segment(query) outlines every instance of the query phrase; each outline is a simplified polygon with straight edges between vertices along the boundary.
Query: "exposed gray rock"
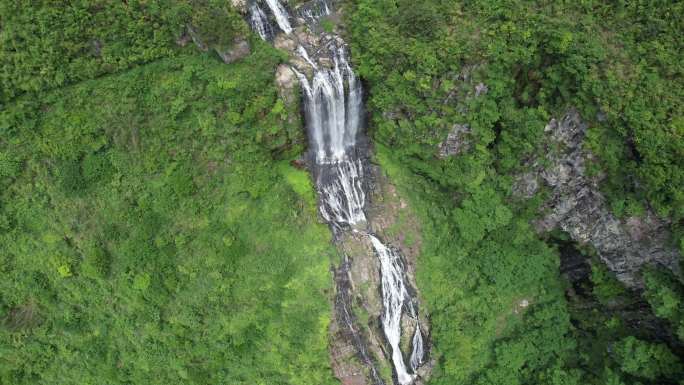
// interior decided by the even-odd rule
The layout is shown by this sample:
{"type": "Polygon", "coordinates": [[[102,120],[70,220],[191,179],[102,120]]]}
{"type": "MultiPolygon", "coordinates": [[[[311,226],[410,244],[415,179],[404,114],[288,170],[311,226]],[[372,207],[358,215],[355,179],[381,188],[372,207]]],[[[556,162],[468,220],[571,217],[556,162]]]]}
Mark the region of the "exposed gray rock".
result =
{"type": "Polygon", "coordinates": [[[185,47],[192,39],[188,32],[187,31],[183,31],[182,35],[179,36],[176,41],[176,44],[181,47],[185,47]]]}
{"type": "Polygon", "coordinates": [[[298,79],[296,75],[288,65],[282,64],[278,66],[276,72],[276,76],[275,80],[277,85],[280,97],[288,104],[295,102],[296,91],[295,91],[298,86],[298,79]]]}
{"type": "Polygon", "coordinates": [[[551,197],[541,209],[547,215],[534,223],[538,231],[544,232],[559,228],[568,233],[574,241],[593,246],[600,258],[619,280],[629,287],[636,288],[643,286],[638,272],[644,265],[659,264],[674,271],[678,269],[679,253],[668,245],[669,233],[667,229],[668,223],[658,218],[651,211],[641,218],[618,219],[611,213],[599,188],[600,175],[588,176],[585,171],[585,161],[591,158],[591,154],[582,147],[587,128],[577,111],[571,109],[560,121],[553,118],[544,129],[550,140],[547,145],[545,162],[535,161],[532,172],[520,176],[513,191],[520,196],[531,197],[539,187],[535,184],[540,180],[551,189],[551,197]]]}
{"type": "Polygon", "coordinates": [[[206,52],[209,48],[208,47],[203,41],[192,25],[188,24],[186,27],[187,32],[196,46],[202,51],[206,52]]]}
{"type": "Polygon", "coordinates": [[[188,43],[188,36],[201,51],[206,52],[211,48],[213,48],[219,56],[227,65],[248,56],[251,52],[251,48],[248,41],[244,38],[236,39],[230,47],[212,47],[205,43],[201,36],[196,31],[192,25],[188,24],[186,27],[186,34],[182,35],[177,41],[180,46],[184,46],[188,43]]]}
{"type": "Polygon", "coordinates": [[[468,135],[471,131],[467,125],[455,124],[447,136],[446,140],[439,144],[438,156],[442,159],[458,154],[469,148],[470,144],[467,139],[468,135]]]}
{"type": "Polygon", "coordinates": [[[478,83],[475,88],[475,96],[478,97],[481,95],[486,94],[488,91],[488,87],[483,83],[478,83]]]}
{"type": "Polygon", "coordinates": [[[380,284],[380,267],[372,252],[372,247],[366,236],[352,233],[340,233],[337,242],[343,254],[343,261],[340,266],[334,269],[336,293],[335,298],[334,318],[330,328],[332,338],[330,347],[332,368],[337,378],[345,385],[387,385],[379,370],[381,364],[387,360],[381,331],[375,321],[380,316],[382,308],[382,299],[378,288],[380,284]],[[368,313],[367,320],[358,319],[358,314],[368,313]]]}
{"type": "Polygon", "coordinates": [[[516,181],[513,186],[513,191],[514,195],[529,198],[533,197],[536,194],[540,187],[538,173],[536,172],[528,172],[518,177],[516,181]]]}
{"type": "Polygon", "coordinates": [[[278,34],[275,38],[273,43],[276,48],[288,51],[289,52],[294,52],[297,47],[297,43],[291,36],[283,34],[278,34]]]}
{"type": "MultiPolygon", "coordinates": [[[[467,110],[468,101],[486,94],[489,90],[487,85],[481,82],[476,83],[473,75],[483,66],[480,64],[472,64],[468,65],[464,65],[459,72],[446,77],[441,81],[436,83],[433,87],[442,87],[450,81],[453,85],[442,103],[453,105],[458,112],[465,114],[467,110]]],[[[460,124],[454,124],[443,142],[439,143],[437,150],[437,156],[441,159],[456,155],[468,150],[470,146],[468,139],[471,130],[469,126],[460,124]]]]}
{"type": "Polygon", "coordinates": [[[93,50],[93,54],[98,57],[100,57],[103,46],[102,42],[100,40],[96,39],[91,41],[92,48],[93,50]]]}
{"type": "Polygon", "coordinates": [[[231,5],[236,9],[243,14],[247,12],[247,0],[230,0],[231,5]]]}
{"type": "Polygon", "coordinates": [[[251,49],[249,43],[245,40],[239,40],[234,42],[234,43],[230,48],[226,49],[214,48],[218,54],[226,64],[230,64],[247,56],[251,53],[251,49]]]}

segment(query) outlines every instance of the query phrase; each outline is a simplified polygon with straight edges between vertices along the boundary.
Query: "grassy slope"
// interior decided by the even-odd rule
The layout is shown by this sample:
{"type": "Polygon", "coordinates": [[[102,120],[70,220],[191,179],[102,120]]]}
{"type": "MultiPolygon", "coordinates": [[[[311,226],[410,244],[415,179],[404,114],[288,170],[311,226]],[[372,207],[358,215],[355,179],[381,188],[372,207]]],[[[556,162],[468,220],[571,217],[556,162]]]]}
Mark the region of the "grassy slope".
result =
{"type": "Polygon", "coordinates": [[[288,166],[285,160],[301,151],[303,139],[299,122],[287,123],[292,112],[277,98],[272,69],[281,58],[272,48],[259,44],[254,54],[241,63],[226,66],[206,55],[165,59],[123,73],[49,92],[39,98],[27,94],[0,111],[0,300],[0,384],[177,384],[332,384],[327,354],[327,326],[329,319],[329,259],[332,254],[328,229],[317,223],[311,187],[303,173],[288,166]]]}

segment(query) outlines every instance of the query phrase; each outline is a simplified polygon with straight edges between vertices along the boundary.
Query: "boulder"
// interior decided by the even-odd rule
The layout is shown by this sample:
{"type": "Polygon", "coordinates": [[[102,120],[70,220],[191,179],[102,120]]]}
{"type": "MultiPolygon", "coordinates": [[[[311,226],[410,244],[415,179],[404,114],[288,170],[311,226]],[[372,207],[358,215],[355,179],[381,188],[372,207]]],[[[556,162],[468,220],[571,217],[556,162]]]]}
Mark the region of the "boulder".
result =
{"type": "Polygon", "coordinates": [[[235,42],[231,48],[225,50],[217,48],[214,48],[218,54],[226,64],[232,63],[243,58],[247,56],[251,53],[251,49],[249,43],[245,40],[242,39],[235,42]]]}
{"type": "Polygon", "coordinates": [[[296,50],[297,44],[295,40],[289,35],[280,34],[275,37],[273,43],[276,48],[281,49],[289,52],[293,52],[296,50]]]}
{"type": "Polygon", "coordinates": [[[279,93],[280,97],[288,104],[295,102],[296,90],[298,86],[298,79],[296,75],[292,69],[288,65],[282,64],[277,67],[275,80],[279,93]]]}

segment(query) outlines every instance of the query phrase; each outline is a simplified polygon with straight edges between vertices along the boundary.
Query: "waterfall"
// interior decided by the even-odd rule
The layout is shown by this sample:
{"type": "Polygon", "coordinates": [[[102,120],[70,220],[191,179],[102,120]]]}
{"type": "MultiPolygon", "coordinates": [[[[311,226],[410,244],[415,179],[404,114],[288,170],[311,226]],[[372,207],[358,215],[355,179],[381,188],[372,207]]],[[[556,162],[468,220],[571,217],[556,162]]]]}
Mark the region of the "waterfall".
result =
{"type": "Polygon", "coordinates": [[[331,14],[332,7],[329,0],[313,0],[303,5],[297,9],[297,14],[303,19],[310,25],[314,25],[323,17],[331,14]]]}
{"type": "Polygon", "coordinates": [[[303,47],[299,46],[297,51],[304,60],[312,64],[314,71],[312,82],[300,72],[296,71],[305,93],[305,106],[307,130],[317,163],[333,163],[341,161],[347,156],[348,152],[356,143],[362,112],[362,89],[346,59],[344,48],[332,49],[334,68],[317,67],[311,60],[307,52],[303,47]],[[349,92],[345,93],[345,79],[349,92]]]}
{"type": "MultiPolygon", "coordinates": [[[[347,59],[346,46],[339,37],[321,33],[314,44],[297,36],[291,38],[298,43],[292,54],[298,57],[292,68],[299,80],[303,91],[305,120],[317,189],[319,194],[319,210],[322,218],[337,231],[353,231],[368,239],[380,261],[381,291],[383,301],[382,326],[385,337],[391,348],[391,360],[398,385],[409,385],[417,378],[416,372],[424,358],[423,338],[414,299],[407,288],[408,283],[402,256],[394,249],[385,245],[375,236],[368,232],[369,224],[365,213],[366,197],[365,187],[366,183],[364,152],[356,142],[364,137],[361,131],[363,124],[363,92],[361,83],[357,78],[347,59]],[[416,327],[411,340],[412,349],[407,367],[400,345],[402,334],[402,318],[405,314],[416,327]]],[[[347,326],[357,343],[361,343],[359,335],[352,323],[350,291],[350,283],[345,281],[343,270],[347,272],[349,263],[346,259],[336,274],[340,276],[336,305],[340,321],[347,326]]],[[[313,0],[297,8],[297,13],[310,27],[318,22],[319,18],[331,14],[331,0],[313,0]]],[[[284,6],[277,0],[265,0],[280,29],[288,35],[293,30],[289,22],[290,18],[284,6]]],[[[264,26],[270,26],[268,19],[255,3],[250,9],[251,25],[264,40],[270,36],[264,26]]],[[[374,383],[382,384],[364,346],[359,346],[359,353],[363,363],[370,368],[374,383]]]]}
{"type": "Polygon", "coordinates": [[[400,256],[381,242],[374,235],[369,235],[375,250],[381,263],[381,276],[383,303],[384,312],[382,318],[382,322],[385,334],[392,350],[392,360],[394,365],[398,380],[401,385],[410,384],[413,380],[415,376],[409,374],[406,368],[400,347],[401,331],[401,320],[405,302],[410,299],[404,283],[404,271],[400,256]]]}
{"type": "Polygon", "coordinates": [[[259,7],[257,3],[251,3],[249,10],[249,18],[250,24],[253,30],[264,40],[269,40],[273,37],[273,33],[272,28],[264,11],[259,7]]]}
{"type": "Polygon", "coordinates": [[[289,34],[292,32],[292,28],[289,22],[289,16],[284,6],[280,2],[279,0],[265,0],[268,6],[273,14],[280,29],[287,34],[289,34]]]}
{"type": "Polygon", "coordinates": [[[321,175],[328,175],[332,174],[332,179],[328,181],[319,180],[318,186],[321,197],[320,211],[323,218],[329,223],[338,224],[346,224],[352,226],[366,222],[366,218],[363,209],[365,202],[365,193],[363,189],[363,165],[361,159],[345,159],[332,165],[329,172],[325,173],[321,173],[321,175]]]}
{"type": "Polygon", "coordinates": [[[416,328],[412,342],[413,349],[410,360],[411,369],[415,372],[417,371],[418,367],[422,364],[424,355],[423,344],[422,336],[419,322],[416,326],[416,328]]]}
{"type": "MultiPolygon", "coordinates": [[[[303,46],[299,45],[297,49],[297,53],[315,70],[316,70],[318,66],[313,62],[309,56],[307,51],[306,50],[303,46]]],[[[300,75],[300,80],[303,79],[308,83],[308,81],[305,77],[303,78],[300,75]]]]}

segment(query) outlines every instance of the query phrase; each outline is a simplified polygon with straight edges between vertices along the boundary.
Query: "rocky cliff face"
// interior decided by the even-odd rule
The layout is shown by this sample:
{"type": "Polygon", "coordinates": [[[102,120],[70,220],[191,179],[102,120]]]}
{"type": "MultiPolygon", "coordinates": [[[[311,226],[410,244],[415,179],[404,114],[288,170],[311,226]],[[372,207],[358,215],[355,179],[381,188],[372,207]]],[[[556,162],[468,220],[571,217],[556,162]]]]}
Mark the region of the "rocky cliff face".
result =
{"type": "Polygon", "coordinates": [[[251,48],[245,36],[234,41],[232,45],[228,47],[212,46],[210,47],[198,33],[192,25],[188,24],[184,33],[176,41],[178,45],[185,46],[190,40],[202,51],[206,52],[213,49],[220,58],[227,64],[237,61],[247,56],[251,53],[251,48]]]}
{"type": "Polygon", "coordinates": [[[592,245],[600,258],[622,283],[631,288],[642,287],[639,271],[644,265],[659,264],[674,271],[678,269],[679,253],[669,245],[668,223],[658,218],[650,210],[645,216],[618,219],[611,213],[599,188],[600,175],[594,176],[586,175],[585,162],[593,157],[583,146],[587,127],[576,110],[570,110],[563,118],[551,120],[545,128],[547,137],[545,153],[547,158],[535,160],[531,166],[531,171],[519,177],[513,191],[520,196],[531,197],[543,186],[550,188],[550,197],[540,210],[546,214],[534,224],[539,232],[546,232],[558,228],[568,233],[575,242],[592,245]]]}

